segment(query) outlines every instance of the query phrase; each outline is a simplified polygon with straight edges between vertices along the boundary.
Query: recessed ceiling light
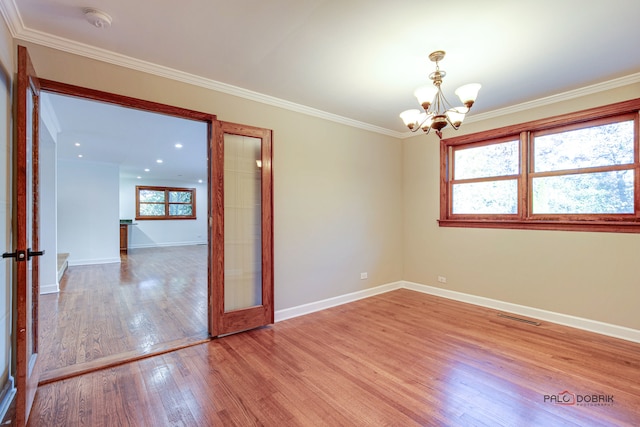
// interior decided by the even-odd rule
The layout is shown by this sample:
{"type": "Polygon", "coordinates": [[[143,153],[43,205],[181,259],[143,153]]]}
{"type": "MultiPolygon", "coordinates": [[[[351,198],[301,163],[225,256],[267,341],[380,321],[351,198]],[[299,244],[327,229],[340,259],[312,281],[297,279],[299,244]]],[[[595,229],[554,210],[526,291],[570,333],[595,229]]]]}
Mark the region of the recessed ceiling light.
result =
{"type": "Polygon", "coordinates": [[[144,170],[145,172],[149,172],[151,170],[149,168],[145,168],[144,170]]]}
{"type": "Polygon", "coordinates": [[[159,164],[163,163],[163,160],[162,159],[158,159],[155,161],[159,164]]]}
{"type": "Polygon", "coordinates": [[[204,181],[201,179],[199,179],[198,182],[201,183],[204,181]]]}
{"type": "Polygon", "coordinates": [[[79,154],[78,157],[81,158],[84,156],[81,154],[79,154]]]}
{"type": "Polygon", "coordinates": [[[137,179],[141,179],[142,177],[141,176],[137,176],[137,179]]]}
{"type": "Polygon", "coordinates": [[[74,144],[76,147],[79,147],[81,144],[77,142],[74,144]]]}
{"type": "Polygon", "coordinates": [[[176,143],[175,146],[175,148],[181,148],[184,146],[180,143],[176,143]]]}

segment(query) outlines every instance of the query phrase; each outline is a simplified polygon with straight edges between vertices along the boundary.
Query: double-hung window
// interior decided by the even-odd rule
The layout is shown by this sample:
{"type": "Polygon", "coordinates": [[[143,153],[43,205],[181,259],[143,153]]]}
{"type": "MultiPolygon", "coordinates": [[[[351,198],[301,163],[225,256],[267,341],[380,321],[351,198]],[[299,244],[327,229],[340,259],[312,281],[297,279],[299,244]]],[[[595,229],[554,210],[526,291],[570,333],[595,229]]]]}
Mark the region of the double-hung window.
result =
{"type": "Polygon", "coordinates": [[[183,188],[150,186],[136,186],[136,220],[156,220],[179,219],[196,219],[196,192],[194,188],[183,188]]]}
{"type": "Polygon", "coordinates": [[[623,232],[640,232],[640,178],[639,121],[640,99],[524,124],[441,141],[441,226],[548,229],[583,230],[623,232]]]}

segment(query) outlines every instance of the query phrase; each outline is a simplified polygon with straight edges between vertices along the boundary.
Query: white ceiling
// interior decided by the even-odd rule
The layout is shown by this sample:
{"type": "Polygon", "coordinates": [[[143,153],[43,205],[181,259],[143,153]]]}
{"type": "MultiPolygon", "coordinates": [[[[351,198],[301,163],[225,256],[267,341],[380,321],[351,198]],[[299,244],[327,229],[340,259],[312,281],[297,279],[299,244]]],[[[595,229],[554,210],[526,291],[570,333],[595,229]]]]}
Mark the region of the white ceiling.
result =
{"type": "Polygon", "coordinates": [[[448,73],[443,84],[445,95],[454,100],[453,90],[464,83],[477,82],[484,85],[468,119],[493,115],[562,94],[584,93],[585,89],[640,81],[640,24],[640,0],[610,0],[606,2],[586,2],[582,0],[459,0],[455,2],[420,0],[187,0],[108,0],[0,0],[0,8],[14,37],[87,56],[302,111],[400,137],[407,132],[397,115],[401,110],[418,107],[412,90],[429,82],[428,75],[434,68],[427,55],[436,49],[448,52],[440,67],[448,73]],[[83,7],[97,7],[113,17],[111,28],[98,29],[90,25],[83,16],[83,7]]]}
{"type": "Polygon", "coordinates": [[[119,165],[121,178],[141,179],[143,184],[156,180],[168,180],[179,181],[191,185],[207,181],[207,139],[208,131],[206,123],[132,109],[104,103],[50,93],[42,93],[42,117],[50,132],[57,134],[57,153],[58,159],[73,161],[109,163],[119,165]]]}

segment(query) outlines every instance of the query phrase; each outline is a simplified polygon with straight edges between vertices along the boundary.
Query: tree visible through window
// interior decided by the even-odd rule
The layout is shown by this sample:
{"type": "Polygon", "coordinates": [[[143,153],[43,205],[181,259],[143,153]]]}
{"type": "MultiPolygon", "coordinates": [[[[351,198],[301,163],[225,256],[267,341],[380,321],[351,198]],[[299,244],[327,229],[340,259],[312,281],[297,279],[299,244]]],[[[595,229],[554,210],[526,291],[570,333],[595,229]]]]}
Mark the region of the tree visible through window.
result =
{"type": "Polygon", "coordinates": [[[196,202],[195,197],[196,193],[194,188],[153,187],[149,186],[136,186],[136,220],[153,219],[196,219],[196,202]]]}
{"type": "Polygon", "coordinates": [[[441,200],[440,226],[557,229],[640,232],[640,161],[638,132],[640,99],[614,105],[493,131],[499,137],[492,137],[492,131],[442,141],[441,200]]]}

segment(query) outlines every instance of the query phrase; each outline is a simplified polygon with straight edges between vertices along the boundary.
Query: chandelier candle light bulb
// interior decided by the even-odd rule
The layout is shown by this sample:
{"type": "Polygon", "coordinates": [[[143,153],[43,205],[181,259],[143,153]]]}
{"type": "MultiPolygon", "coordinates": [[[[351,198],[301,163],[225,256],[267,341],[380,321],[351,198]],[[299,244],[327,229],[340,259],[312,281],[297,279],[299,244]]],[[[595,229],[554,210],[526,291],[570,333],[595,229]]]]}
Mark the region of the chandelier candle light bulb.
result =
{"type": "Polygon", "coordinates": [[[435,51],[429,55],[429,59],[436,64],[436,70],[428,76],[433,82],[433,86],[426,86],[416,89],[414,94],[424,111],[422,112],[418,109],[412,109],[401,112],[400,117],[406,126],[413,132],[421,129],[427,134],[433,129],[438,136],[442,138],[442,129],[448,125],[457,130],[462,123],[466,115],[474,103],[481,85],[477,83],[469,84],[459,87],[455,92],[464,106],[453,107],[444,96],[441,89],[441,85],[446,72],[439,69],[439,61],[445,57],[445,51],[435,51]]]}

